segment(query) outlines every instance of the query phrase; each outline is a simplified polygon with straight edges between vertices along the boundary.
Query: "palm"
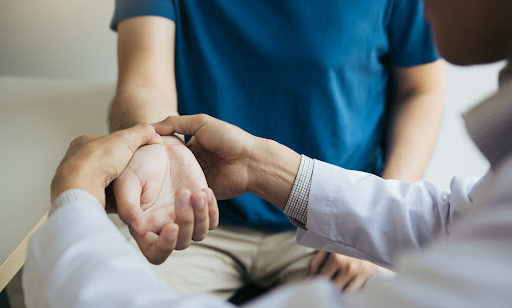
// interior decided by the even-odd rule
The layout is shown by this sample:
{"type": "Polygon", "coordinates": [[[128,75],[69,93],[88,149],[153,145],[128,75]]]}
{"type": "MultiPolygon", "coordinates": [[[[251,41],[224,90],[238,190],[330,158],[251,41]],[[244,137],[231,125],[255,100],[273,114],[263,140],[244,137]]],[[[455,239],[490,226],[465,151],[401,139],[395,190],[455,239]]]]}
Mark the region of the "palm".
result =
{"type": "MultiPolygon", "coordinates": [[[[139,185],[140,195],[139,201],[134,198],[133,202],[138,202],[145,215],[147,230],[158,234],[162,225],[166,222],[173,222],[175,218],[174,199],[173,187],[171,186],[170,161],[165,146],[159,145],[150,145],[142,148],[136,152],[126,169],[118,179],[125,180],[126,185],[131,186],[139,185]]],[[[123,181],[119,181],[116,183],[123,183],[123,181]]]]}
{"type": "Polygon", "coordinates": [[[193,192],[200,191],[208,187],[205,178],[197,161],[191,152],[181,144],[173,145],[150,145],[140,148],[134,155],[126,168],[114,184],[114,191],[116,195],[117,205],[120,218],[128,224],[131,232],[143,252],[151,250],[146,245],[151,241],[139,235],[148,233],[158,235],[165,226],[176,222],[175,196],[181,191],[186,190],[193,192]],[[142,221],[134,233],[135,226],[129,223],[134,211],[142,211],[142,221]]]}

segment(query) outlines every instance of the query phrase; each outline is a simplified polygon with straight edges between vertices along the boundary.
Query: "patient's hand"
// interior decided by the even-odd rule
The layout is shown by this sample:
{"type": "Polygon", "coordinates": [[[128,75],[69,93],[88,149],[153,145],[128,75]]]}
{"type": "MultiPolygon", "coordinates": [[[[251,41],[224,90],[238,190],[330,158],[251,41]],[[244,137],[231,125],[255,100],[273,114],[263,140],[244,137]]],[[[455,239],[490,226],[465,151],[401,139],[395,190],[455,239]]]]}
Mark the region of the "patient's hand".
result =
{"type": "Polygon", "coordinates": [[[316,276],[316,275],[331,279],[336,286],[345,293],[352,293],[362,288],[367,281],[379,272],[387,271],[374,264],[367,261],[342,255],[331,253],[324,251],[319,251],[312,259],[309,266],[310,275],[316,276]]]}
{"type": "Polygon", "coordinates": [[[216,200],[212,192],[208,187],[203,173],[193,154],[184,145],[181,141],[174,137],[166,137],[166,144],[142,146],[134,155],[127,167],[114,183],[114,191],[119,216],[129,226],[130,232],[149,261],[155,264],[161,264],[174,249],[186,249],[190,244],[191,240],[198,241],[204,239],[209,229],[215,229],[218,223],[218,210],[216,200]],[[158,235],[165,229],[173,231],[168,233],[177,236],[176,241],[166,242],[158,240],[158,235]]]}

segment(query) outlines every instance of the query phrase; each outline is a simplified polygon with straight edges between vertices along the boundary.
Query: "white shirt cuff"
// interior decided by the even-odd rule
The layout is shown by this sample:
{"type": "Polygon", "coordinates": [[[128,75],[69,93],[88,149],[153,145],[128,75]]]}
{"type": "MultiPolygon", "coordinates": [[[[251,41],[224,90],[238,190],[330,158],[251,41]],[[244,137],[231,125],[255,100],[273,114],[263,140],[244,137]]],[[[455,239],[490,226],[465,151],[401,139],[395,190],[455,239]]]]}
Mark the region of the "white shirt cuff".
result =
{"type": "Polygon", "coordinates": [[[81,189],[69,189],[60,194],[53,202],[51,207],[50,214],[51,215],[61,208],[68,204],[78,201],[84,201],[88,203],[95,204],[103,209],[103,206],[99,202],[93,195],[86,191],[81,189]]]}

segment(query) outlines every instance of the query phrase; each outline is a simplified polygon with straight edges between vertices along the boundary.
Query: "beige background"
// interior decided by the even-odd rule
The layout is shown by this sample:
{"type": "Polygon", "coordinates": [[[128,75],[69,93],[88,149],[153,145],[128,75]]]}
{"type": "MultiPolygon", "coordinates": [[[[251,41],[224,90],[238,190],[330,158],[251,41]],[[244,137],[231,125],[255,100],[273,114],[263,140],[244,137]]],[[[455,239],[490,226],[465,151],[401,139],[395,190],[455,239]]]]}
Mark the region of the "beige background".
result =
{"type": "Polygon", "coordinates": [[[110,81],[115,80],[115,33],[108,29],[114,6],[114,0],[0,0],[0,75],[9,75],[60,78],[65,78],[110,81]]]}

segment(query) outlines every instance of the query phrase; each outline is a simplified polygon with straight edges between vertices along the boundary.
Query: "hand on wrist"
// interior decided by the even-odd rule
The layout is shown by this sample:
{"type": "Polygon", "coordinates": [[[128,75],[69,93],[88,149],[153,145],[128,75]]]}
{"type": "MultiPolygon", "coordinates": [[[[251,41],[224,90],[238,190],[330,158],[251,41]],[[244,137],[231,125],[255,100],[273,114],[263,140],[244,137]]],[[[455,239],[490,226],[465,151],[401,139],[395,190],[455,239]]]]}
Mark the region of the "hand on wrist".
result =
{"type": "Polygon", "coordinates": [[[140,124],[125,130],[119,131],[107,136],[101,137],[86,135],[79,137],[72,141],[66,154],[60,164],[52,181],[51,188],[52,202],[59,195],[66,190],[75,188],[84,190],[90,193],[105,207],[105,188],[112,181],[116,179],[125,168],[133,155],[134,151],[143,145],[159,143],[162,141],[160,136],[156,134],[153,127],[148,124],[140,124]]]}

